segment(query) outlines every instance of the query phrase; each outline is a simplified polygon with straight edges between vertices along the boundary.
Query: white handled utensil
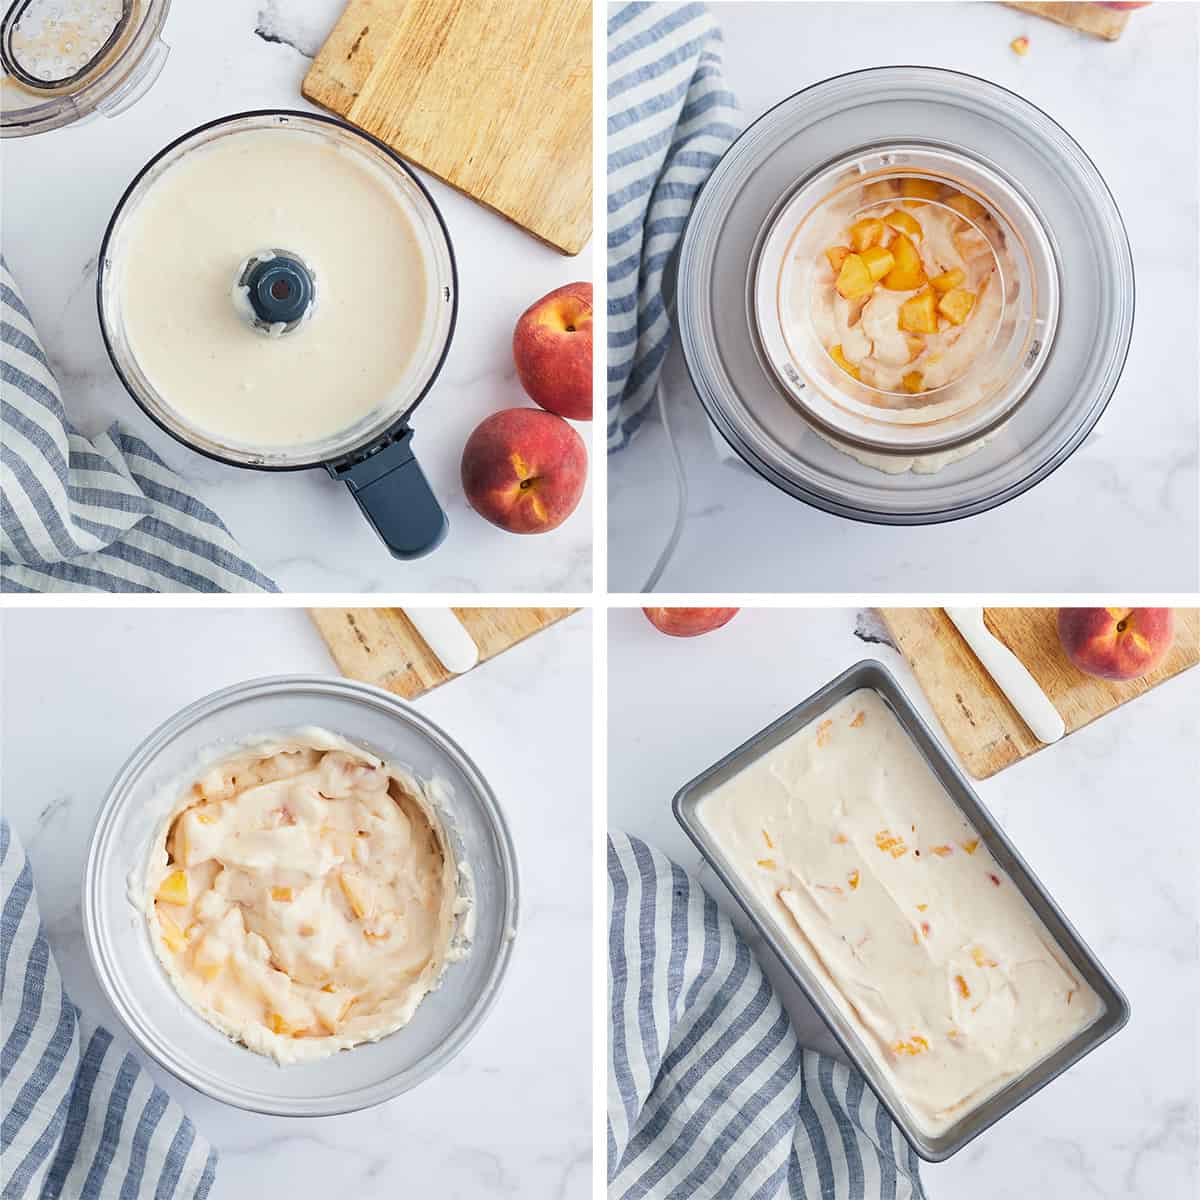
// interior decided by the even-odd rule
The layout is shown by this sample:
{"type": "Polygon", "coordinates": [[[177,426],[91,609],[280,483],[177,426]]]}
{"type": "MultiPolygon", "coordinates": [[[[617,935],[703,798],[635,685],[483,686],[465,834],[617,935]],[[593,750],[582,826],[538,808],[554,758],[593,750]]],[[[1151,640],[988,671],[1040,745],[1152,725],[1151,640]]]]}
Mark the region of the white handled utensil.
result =
{"type": "Polygon", "coordinates": [[[981,607],[944,608],[947,616],[959,631],[988,673],[1038,739],[1044,743],[1053,743],[1065,735],[1065,725],[1062,718],[1030,673],[1015,655],[986,628],[981,607]]]}
{"type": "Polygon", "coordinates": [[[431,650],[447,670],[455,674],[461,674],[473,668],[479,661],[478,647],[456,614],[449,608],[404,608],[404,613],[431,650]]]}

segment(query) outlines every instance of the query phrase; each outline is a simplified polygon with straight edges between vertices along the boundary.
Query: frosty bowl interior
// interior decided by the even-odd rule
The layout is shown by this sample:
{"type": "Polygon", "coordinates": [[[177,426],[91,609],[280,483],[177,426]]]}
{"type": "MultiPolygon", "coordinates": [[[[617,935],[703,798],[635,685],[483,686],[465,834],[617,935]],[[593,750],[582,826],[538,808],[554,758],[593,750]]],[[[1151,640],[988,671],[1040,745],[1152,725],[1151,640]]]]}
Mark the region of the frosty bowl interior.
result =
{"type": "Polygon", "coordinates": [[[469,758],[449,737],[405,703],[376,688],[326,677],[282,677],[246,682],[195,702],[148,736],[120,771],[103,805],[89,853],[84,882],[84,927],[93,965],[108,998],[141,1048],[184,1082],[221,1101],[260,1112],[292,1116],[326,1115],[368,1107],[406,1091],[445,1065],[469,1040],[493,1004],[510,958],[517,918],[518,890],[514,850],[496,798],[469,758]],[[472,870],[475,923],[473,945],[465,960],[449,964],[440,987],[425,997],[408,1025],[384,1038],[310,1063],[283,1066],[228,1039],[190,1008],[174,988],[154,953],[144,915],[134,909],[128,895],[130,873],[141,874],[151,834],[178,794],[171,787],[255,735],[314,725],[327,728],[424,778],[439,777],[453,793],[449,825],[450,839],[472,870]]]}
{"type": "MultiPolygon", "coordinates": [[[[294,112],[256,112],[225,118],[193,130],[159,152],[133,181],[115,210],[101,247],[97,284],[101,327],[111,360],[129,391],[148,415],[177,439],[210,456],[234,464],[270,468],[296,468],[316,465],[363,448],[389,430],[422,396],[439,370],[453,330],[456,296],[455,269],[450,242],[435,206],[415,179],[388,150],[369,137],[331,118],[294,112]],[[123,256],[139,206],[158,180],[187,154],[200,153],[220,139],[259,129],[279,130],[279,135],[327,140],[354,157],[393,191],[398,206],[408,216],[423,260],[431,299],[428,315],[404,379],[387,399],[354,425],[320,441],[296,446],[274,447],[235,441],[198,428],[171,407],[170,397],[159,394],[140,367],[126,334],[121,302],[123,256]]],[[[288,247],[303,255],[303,247],[288,247]]]]}
{"type": "Polygon", "coordinates": [[[754,279],[754,317],[765,364],[805,413],[835,437],[879,452],[926,453],[965,445],[991,431],[1009,415],[1037,377],[1052,345],[1058,317],[1059,283],[1053,243],[1031,203],[989,163],[942,147],[897,144],[863,148],[843,157],[798,184],[765,229],[754,279]],[[988,343],[964,374],[918,397],[883,391],[856,381],[836,365],[820,341],[811,314],[812,275],[840,225],[900,204],[864,198],[865,186],[918,178],[949,186],[982,204],[998,227],[1001,254],[994,254],[1003,306],[988,343]]]}

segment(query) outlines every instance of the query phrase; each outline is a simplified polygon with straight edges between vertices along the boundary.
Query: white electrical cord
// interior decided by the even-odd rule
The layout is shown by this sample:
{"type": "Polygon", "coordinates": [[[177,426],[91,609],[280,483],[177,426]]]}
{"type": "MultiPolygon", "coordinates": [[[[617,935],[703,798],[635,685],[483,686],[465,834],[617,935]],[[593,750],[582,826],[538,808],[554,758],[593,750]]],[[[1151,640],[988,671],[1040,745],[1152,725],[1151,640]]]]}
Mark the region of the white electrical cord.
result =
{"type": "Polygon", "coordinates": [[[675,519],[670,536],[654,567],[642,588],[642,592],[650,592],[654,590],[671,560],[679,543],[686,518],[688,498],[688,486],[681,453],[675,438],[668,416],[661,372],[655,390],[660,416],[670,449],[677,490],[677,505],[675,519]]]}

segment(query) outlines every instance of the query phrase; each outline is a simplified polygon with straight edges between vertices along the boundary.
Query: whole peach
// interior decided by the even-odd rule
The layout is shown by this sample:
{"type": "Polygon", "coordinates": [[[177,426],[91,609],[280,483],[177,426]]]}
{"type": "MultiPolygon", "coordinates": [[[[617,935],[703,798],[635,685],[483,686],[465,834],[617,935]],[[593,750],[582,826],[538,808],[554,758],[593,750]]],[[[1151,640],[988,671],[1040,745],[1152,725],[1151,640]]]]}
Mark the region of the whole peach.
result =
{"type": "Polygon", "coordinates": [[[740,609],[736,608],[671,607],[647,607],[642,610],[650,622],[663,633],[677,637],[694,637],[713,631],[727,624],[740,609]]]}
{"type": "Polygon", "coordinates": [[[1058,636],[1067,656],[1076,667],[1087,674],[1110,680],[1129,680],[1145,675],[1160,665],[1172,646],[1174,638],[1174,611],[1167,608],[1115,608],[1059,608],[1057,620],[1058,636]]]}
{"type": "Polygon", "coordinates": [[[513,335],[513,355],[519,379],[527,394],[543,409],[572,420],[589,421],[593,417],[592,379],[593,301],[591,283],[577,282],[556,289],[534,303],[519,318],[513,335]]]}
{"type": "Polygon", "coordinates": [[[518,408],[500,411],[486,418],[472,433],[464,449],[461,466],[462,485],[470,506],[488,521],[509,532],[523,534],[545,533],[559,526],[576,509],[585,485],[588,467],[586,447],[577,432],[558,416],[533,408],[518,408]]]}

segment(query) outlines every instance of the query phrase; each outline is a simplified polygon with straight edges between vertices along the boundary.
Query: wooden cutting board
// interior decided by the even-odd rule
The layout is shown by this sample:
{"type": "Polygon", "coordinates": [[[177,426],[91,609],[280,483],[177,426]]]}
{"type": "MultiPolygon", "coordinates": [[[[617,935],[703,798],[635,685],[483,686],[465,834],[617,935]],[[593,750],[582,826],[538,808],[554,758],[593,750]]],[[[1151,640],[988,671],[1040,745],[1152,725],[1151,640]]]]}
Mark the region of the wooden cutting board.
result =
{"type": "MultiPolygon", "coordinates": [[[[880,609],[896,645],[908,662],[932,706],[947,737],[968,773],[981,780],[1044,748],[991,679],[942,609],[880,609]]],[[[1173,648],[1160,668],[1136,681],[1112,682],[1085,675],[1068,662],[1057,637],[1056,608],[987,608],[984,615],[987,626],[1025,665],[1063,718],[1068,735],[1200,661],[1200,609],[1175,609],[1176,633],[1173,648]]]]}
{"type": "Polygon", "coordinates": [[[1108,40],[1118,40],[1131,15],[1131,10],[1116,10],[1099,3],[1083,2],[1023,2],[1019,0],[1005,0],[1006,6],[1048,19],[1056,23],[1108,40]]]}
{"type": "Polygon", "coordinates": [[[590,236],[592,207],[592,9],[590,0],[350,0],[340,20],[312,63],[301,88],[306,97],[380,138],[403,156],[567,254],[578,254],[590,236]]]}
{"type": "MultiPolygon", "coordinates": [[[[315,608],[308,611],[341,672],[350,678],[383,688],[410,700],[415,698],[455,677],[440,664],[400,608],[315,608]]],[[[479,648],[480,662],[486,661],[576,611],[570,608],[455,608],[456,612],[479,648]]]]}

